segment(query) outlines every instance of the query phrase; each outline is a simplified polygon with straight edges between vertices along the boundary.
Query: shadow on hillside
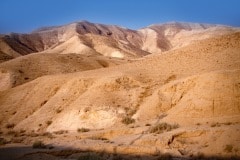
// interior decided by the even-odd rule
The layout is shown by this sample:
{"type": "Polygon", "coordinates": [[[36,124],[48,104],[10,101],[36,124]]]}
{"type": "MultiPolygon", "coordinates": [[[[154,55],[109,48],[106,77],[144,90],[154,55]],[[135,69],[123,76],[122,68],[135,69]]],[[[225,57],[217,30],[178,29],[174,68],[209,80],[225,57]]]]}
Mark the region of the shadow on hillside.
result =
{"type": "Polygon", "coordinates": [[[0,150],[0,159],[3,160],[38,160],[43,159],[54,160],[58,159],[65,160],[63,159],[80,160],[239,160],[240,158],[239,156],[226,157],[214,156],[209,157],[204,155],[188,157],[181,157],[173,156],[169,154],[159,154],[161,153],[154,155],[132,155],[113,153],[103,152],[105,151],[99,152],[88,150],[79,150],[68,148],[61,147],[57,147],[52,149],[47,148],[43,149],[34,149],[30,146],[15,146],[13,147],[9,146],[7,147],[1,147],[0,150]]]}

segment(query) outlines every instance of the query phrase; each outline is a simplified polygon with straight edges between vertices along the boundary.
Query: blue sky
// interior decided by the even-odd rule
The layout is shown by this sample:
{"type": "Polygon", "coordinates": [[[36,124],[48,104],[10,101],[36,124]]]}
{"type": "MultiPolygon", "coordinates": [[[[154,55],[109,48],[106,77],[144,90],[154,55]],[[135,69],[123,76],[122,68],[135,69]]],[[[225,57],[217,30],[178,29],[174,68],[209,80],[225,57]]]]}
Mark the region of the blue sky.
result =
{"type": "Polygon", "coordinates": [[[222,24],[240,27],[240,0],[0,0],[0,33],[19,32],[29,32],[37,28],[44,26],[49,26],[62,25],[76,21],[87,20],[91,22],[120,25],[132,29],[138,29],[152,24],[161,23],[172,21],[197,22],[206,23],[213,23],[222,24]]]}

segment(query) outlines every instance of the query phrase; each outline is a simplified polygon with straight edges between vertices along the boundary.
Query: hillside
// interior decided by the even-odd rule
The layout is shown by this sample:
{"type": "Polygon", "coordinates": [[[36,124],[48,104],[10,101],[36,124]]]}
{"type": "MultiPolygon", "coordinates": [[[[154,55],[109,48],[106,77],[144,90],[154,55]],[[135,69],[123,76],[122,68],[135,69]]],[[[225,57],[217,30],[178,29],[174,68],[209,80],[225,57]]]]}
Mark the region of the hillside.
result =
{"type": "Polygon", "coordinates": [[[92,56],[80,55],[71,53],[69,54],[58,54],[34,53],[36,54],[31,54],[24,56],[19,57],[3,63],[0,63],[0,79],[1,83],[0,86],[0,90],[4,90],[20,85],[24,83],[29,82],[39,77],[46,75],[66,74],[67,73],[79,72],[88,70],[92,70],[100,68],[109,67],[125,63],[127,62],[126,60],[111,58],[109,58],[97,55],[92,56]]]}
{"type": "Polygon", "coordinates": [[[135,58],[145,56],[145,55],[161,53],[190,44],[195,41],[238,31],[238,29],[226,26],[191,23],[184,23],[174,22],[163,24],[152,25],[138,30],[133,30],[113,25],[96,24],[86,21],[80,21],[82,22],[77,22],[66,25],[53,27],[44,27],[27,34],[22,34],[12,33],[8,35],[2,35],[0,38],[0,51],[5,54],[14,58],[19,56],[37,52],[48,53],[62,53],[60,54],[72,53],[88,55],[93,55],[97,53],[108,57],[129,58],[135,58]]]}
{"type": "MultiPolygon", "coordinates": [[[[21,57],[2,63],[1,68],[16,70],[19,68],[24,69],[23,74],[31,74],[33,78],[25,82],[19,79],[18,85],[9,87],[0,92],[0,124],[4,139],[13,142],[24,137],[21,141],[22,144],[31,145],[37,139],[55,147],[54,151],[44,149],[37,153],[32,149],[25,151],[32,154],[18,153],[21,159],[31,159],[42,157],[49,159],[61,159],[60,155],[65,153],[65,158],[76,158],[84,155],[84,150],[98,155],[113,158],[117,155],[127,159],[136,159],[140,157],[147,159],[156,159],[167,153],[171,157],[186,159],[191,157],[204,158],[210,157],[225,158],[240,156],[239,136],[240,116],[239,86],[240,82],[240,33],[237,29],[220,26],[171,23],[163,25],[153,25],[138,31],[130,31],[126,35],[135,34],[130,40],[122,31],[126,29],[113,26],[107,29],[100,25],[93,25],[97,28],[88,26],[76,31],[82,34],[68,40],[52,48],[43,50],[39,53],[21,57]],[[103,48],[101,42],[111,47],[117,44],[116,39],[130,42],[122,46],[132,45],[123,55],[136,55],[142,58],[129,61],[119,60],[100,56],[103,62],[115,65],[106,69],[96,58],[96,51],[101,54],[109,56],[108,52],[112,49],[103,48]],[[80,41],[83,37],[87,39],[92,38],[91,44],[86,45],[95,53],[92,57],[75,54],[67,54],[68,60],[64,54],[50,54],[54,51],[59,52],[68,45],[70,50],[75,49],[75,38],[80,41]],[[28,64],[29,68],[21,68],[23,62],[27,64],[28,60],[41,63],[28,64]],[[141,56],[135,49],[135,54],[130,54],[130,50],[136,48],[143,51],[141,56]],[[35,65],[47,66],[46,71],[43,67],[38,68],[35,76],[35,65]],[[72,66],[64,66],[65,60],[69,61],[72,66]],[[111,41],[107,36],[112,36],[114,44],[109,45],[111,41]],[[63,148],[72,150],[66,153],[63,148]],[[16,135],[8,133],[15,130],[16,135]],[[54,76],[45,72],[54,72],[54,76]],[[139,43],[134,40],[140,38],[139,43]],[[112,34],[104,31],[110,30],[112,34]],[[142,57],[145,53],[150,55],[142,57]],[[20,131],[24,131],[21,137],[20,131]],[[119,30],[120,34],[115,35],[119,30]],[[101,27],[101,32],[97,30],[101,27]],[[76,57],[80,57],[79,62],[76,57]]],[[[31,34],[36,34],[53,32],[64,29],[60,26],[40,29],[31,34]]],[[[114,53],[117,49],[123,53],[124,48],[114,47],[114,53]]],[[[0,152],[3,156],[8,154],[0,152]]],[[[17,76],[16,72],[12,75],[17,76]]]]}

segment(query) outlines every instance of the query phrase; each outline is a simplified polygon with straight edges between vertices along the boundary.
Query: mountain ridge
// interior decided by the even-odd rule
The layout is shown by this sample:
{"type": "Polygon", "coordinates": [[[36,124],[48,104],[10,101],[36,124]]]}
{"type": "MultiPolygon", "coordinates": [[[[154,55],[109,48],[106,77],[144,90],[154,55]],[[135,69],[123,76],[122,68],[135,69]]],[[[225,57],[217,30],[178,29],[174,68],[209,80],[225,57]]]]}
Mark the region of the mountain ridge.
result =
{"type": "MultiPolygon", "coordinates": [[[[65,49],[59,49],[51,50],[54,48],[66,42],[73,37],[78,36],[75,43],[82,46],[77,50],[73,51],[78,54],[82,54],[82,50],[89,48],[105,56],[122,58],[125,57],[139,57],[150,54],[160,54],[163,52],[179,47],[184,46],[186,41],[179,41],[178,39],[184,38],[186,39],[191,36],[195,36],[194,40],[219,35],[236,31],[240,29],[227,26],[195,23],[177,22],[172,22],[161,24],[154,24],[138,30],[133,30],[117,26],[118,25],[108,25],[93,23],[86,21],[79,21],[81,22],[76,22],[65,25],[40,28],[28,34],[24,34],[12,33],[1,37],[0,51],[10,56],[17,57],[17,56],[39,52],[56,53],[73,53],[65,49]],[[5,48],[11,48],[11,50],[5,48]]],[[[188,44],[192,42],[192,40],[188,40],[188,44]]],[[[67,48],[64,44],[61,48],[67,48]]]]}

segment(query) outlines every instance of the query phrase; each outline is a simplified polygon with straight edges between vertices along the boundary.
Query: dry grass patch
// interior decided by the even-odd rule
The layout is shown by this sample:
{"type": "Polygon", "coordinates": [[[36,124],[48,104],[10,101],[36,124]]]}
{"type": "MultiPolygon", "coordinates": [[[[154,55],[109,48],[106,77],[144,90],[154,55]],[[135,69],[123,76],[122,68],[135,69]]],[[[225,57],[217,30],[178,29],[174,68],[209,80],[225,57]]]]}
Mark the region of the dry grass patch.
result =
{"type": "Polygon", "coordinates": [[[26,131],[27,130],[21,129],[20,129],[19,133],[25,133],[26,131]]]}
{"type": "Polygon", "coordinates": [[[230,122],[227,122],[222,124],[226,125],[232,125],[234,123],[230,122]]]}
{"type": "Polygon", "coordinates": [[[132,116],[138,111],[136,109],[129,109],[128,108],[127,113],[128,116],[132,116]]]}
{"type": "Polygon", "coordinates": [[[99,136],[92,136],[94,137],[90,137],[89,139],[96,140],[105,141],[103,142],[111,143],[111,141],[107,138],[99,136]]]}
{"type": "Polygon", "coordinates": [[[68,131],[66,130],[61,130],[53,132],[55,134],[59,134],[57,135],[68,133],[68,131]]]}
{"type": "Polygon", "coordinates": [[[222,125],[219,123],[213,123],[212,122],[211,127],[220,127],[222,125]]]}
{"type": "Polygon", "coordinates": [[[91,130],[87,128],[79,128],[76,130],[80,133],[85,132],[89,132],[91,130]]]}
{"type": "Polygon", "coordinates": [[[151,133],[155,133],[159,134],[165,132],[166,131],[170,131],[179,127],[179,125],[177,124],[173,124],[173,125],[166,123],[160,123],[156,125],[152,127],[151,127],[149,132],[151,133]]]}
{"type": "Polygon", "coordinates": [[[48,132],[45,132],[41,134],[39,135],[42,136],[52,139],[55,138],[52,133],[48,132]]]}
{"type": "Polygon", "coordinates": [[[124,124],[129,125],[127,124],[131,124],[135,122],[135,119],[134,119],[130,117],[126,117],[124,118],[123,118],[121,122],[124,124]]]}
{"type": "Polygon", "coordinates": [[[26,137],[20,137],[16,138],[12,138],[11,141],[13,143],[23,143],[23,142],[25,138],[26,137]]]}
{"type": "Polygon", "coordinates": [[[34,132],[30,132],[32,133],[26,134],[30,137],[38,137],[40,135],[34,132]]]}
{"type": "Polygon", "coordinates": [[[46,145],[41,141],[35,141],[32,146],[32,148],[37,149],[45,149],[46,147],[46,145]]]}
{"type": "Polygon", "coordinates": [[[48,120],[50,121],[46,121],[46,123],[48,126],[52,124],[52,121],[48,120]]]}
{"type": "Polygon", "coordinates": [[[6,139],[2,138],[0,138],[0,145],[4,145],[8,143],[6,139]]]}
{"type": "Polygon", "coordinates": [[[100,156],[96,154],[88,153],[86,154],[84,154],[80,156],[77,160],[102,160],[104,159],[100,156]]]}
{"type": "Polygon", "coordinates": [[[226,145],[224,149],[225,152],[231,153],[233,149],[233,146],[231,145],[226,145]]]}
{"type": "Polygon", "coordinates": [[[164,82],[164,84],[169,83],[171,81],[176,80],[177,76],[176,75],[172,75],[168,77],[164,82]]]}
{"type": "Polygon", "coordinates": [[[17,137],[19,135],[17,131],[11,130],[7,132],[7,135],[11,135],[15,137],[17,137]]]}
{"type": "Polygon", "coordinates": [[[18,112],[16,111],[15,111],[11,114],[14,115],[18,112]]]}
{"type": "Polygon", "coordinates": [[[8,125],[7,123],[5,127],[8,129],[14,128],[15,124],[13,123],[8,123],[8,125]]]}
{"type": "Polygon", "coordinates": [[[5,134],[10,135],[14,137],[21,137],[26,135],[25,132],[25,130],[21,130],[17,131],[13,130],[10,130],[5,134]]]}
{"type": "Polygon", "coordinates": [[[42,106],[44,105],[49,101],[45,100],[39,105],[42,106]]]}
{"type": "Polygon", "coordinates": [[[58,108],[56,111],[56,113],[61,113],[62,111],[62,109],[58,108]]]}

